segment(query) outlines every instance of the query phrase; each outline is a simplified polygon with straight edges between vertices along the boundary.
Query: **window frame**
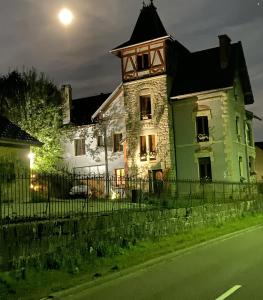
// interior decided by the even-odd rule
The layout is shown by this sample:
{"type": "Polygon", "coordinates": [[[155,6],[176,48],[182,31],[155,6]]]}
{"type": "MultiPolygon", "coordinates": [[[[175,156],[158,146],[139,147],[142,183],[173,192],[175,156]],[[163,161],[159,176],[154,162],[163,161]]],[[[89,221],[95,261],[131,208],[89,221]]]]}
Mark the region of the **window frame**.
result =
{"type": "Polygon", "coordinates": [[[201,182],[211,182],[213,178],[212,172],[212,168],[211,157],[209,156],[205,157],[199,157],[198,160],[199,174],[199,178],[201,182]],[[203,172],[204,170],[204,174],[200,174],[203,172]],[[201,167],[204,166],[204,169],[201,167]],[[209,163],[204,163],[207,162],[209,163]],[[209,170],[208,168],[209,165],[209,170]]]}
{"type": "Polygon", "coordinates": [[[85,138],[77,138],[75,139],[74,140],[74,154],[77,158],[77,156],[82,156],[86,155],[86,149],[85,138]]]}
{"type": "Polygon", "coordinates": [[[252,127],[250,123],[246,122],[245,121],[246,133],[246,144],[249,146],[253,146],[253,140],[252,127]]]}
{"type": "Polygon", "coordinates": [[[115,153],[119,152],[123,152],[123,145],[121,144],[122,138],[122,133],[114,133],[113,136],[113,152],[115,153]],[[118,139],[117,141],[117,137],[120,137],[119,141],[118,139]]]}
{"type": "Polygon", "coordinates": [[[104,147],[104,139],[103,135],[98,135],[97,138],[97,147],[104,147]]]}
{"type": "Polygon", "coordinates": [[[235,127],[237,140],[240,144],[241,140],[241,136],[240,125],[240,117],[238,116],[236,116],[235,121],[235,127]]]}
{"type": "Polygon", "coordinates": [[[148,135],[148,141],[149,157],[150,161],[152,161],[156,160],[157,155],[156,146],[156,135],[152,134],[150,135],[148,135]]]}
{"type": "Polygon", "coordinates": [[[138,73],[140,71],[148,70],[150,67],[150,56],[149,52],[145,52],[143,53],[138,53],[136,56],[136,65],[138,73]]]}
{"type": "Polygon", "coordinates": [[[125,186],[125,169],[123,168],[118,168],[114,170],[115,176],[115,180],[116,178],[115,182],[117,187],[121,187],[125,186]],[[120,175],[118,174],[120,171],[120,175]]]}
{"type": "Polygon", "coordinates": [[[140,120],[143,121],[152,119],[152,106],[151,95],[140,95],[139,98],[140,116],[140,120]]]}
{"type": "Polygon", "coordinates": [[[198,116],[198,114],[195,118],[196,128],[196,141],[199,143],[205,142],[209,142],[210,141],[209,130],[209,117],[205,115],[203,116],[198,116]],[[201,128],[200,126],[201,124],[201,128]],[[200,120],[202,121],[199,121],[200,120]]]}
{"type": "Polygon", "coordinates": [[[140,160],[143,161],[147,161],[147,139],[146,137],[148,136],[144,135],[142,136],[140,136],[140,160]]]}

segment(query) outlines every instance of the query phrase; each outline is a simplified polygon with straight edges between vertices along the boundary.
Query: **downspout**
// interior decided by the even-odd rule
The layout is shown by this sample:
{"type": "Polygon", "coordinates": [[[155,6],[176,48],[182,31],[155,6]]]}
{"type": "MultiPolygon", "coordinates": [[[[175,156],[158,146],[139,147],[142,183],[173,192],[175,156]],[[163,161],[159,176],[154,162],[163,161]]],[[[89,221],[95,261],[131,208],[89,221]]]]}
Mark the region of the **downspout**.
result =
{"type": "Polygon", "coordinates": [[[247,176],[247,180],[249,184],[250,182],[250,173],[249,162],[248,153],[248,149],[246,134],[246,120],[245,120],[243,128],[244,128],[244,136],[245,150],[246,162],[247,176]]]}
{"type": "MultiPolygon", "coordinates": [[[[178,164],[177,162],[176,139],[175,129],[174,112],[174,106],[170,98],[169,104],[171,105],[172,121],[173,140],[174,151],[174,155],[175,169],[176,183],[177,183],[178,178],[177,177],[177,168],[178,164]]],[[[178,189],[178,185],[176,184],[176,190],[177,198],[179,193],[178,189]]]]}

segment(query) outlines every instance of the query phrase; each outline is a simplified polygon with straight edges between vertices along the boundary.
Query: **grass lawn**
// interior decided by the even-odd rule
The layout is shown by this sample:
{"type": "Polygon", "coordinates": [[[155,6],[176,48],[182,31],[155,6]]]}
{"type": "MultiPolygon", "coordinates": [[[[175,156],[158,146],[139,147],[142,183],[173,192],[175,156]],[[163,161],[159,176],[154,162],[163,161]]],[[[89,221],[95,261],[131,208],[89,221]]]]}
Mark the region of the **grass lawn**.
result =
{"type": "Polygon", "coordinates": [[[79,284],[94,280],[96,278],[105,276],[117,271],[123,270],[146,261],[177,250],[181,249],[230,233],[255,225],[263,224],[263,214],[253,215],[249,214],[239,219],[219,226],[210,226],[206,228],[193,229],[187,232],[177,234],[172,236],[160,238],[158,241],[150,241],[138,242],[134,245],[130,245],[126,247],[116,249],[115,253],[112,253],[103,257],[96,257],[74,271],[59,270],[45,271],[30,269],[25,271],[25,275],[17,272],[0,273],[0,300],[25,299],[39,299],[57,291],[69,288],[79,284]]]}

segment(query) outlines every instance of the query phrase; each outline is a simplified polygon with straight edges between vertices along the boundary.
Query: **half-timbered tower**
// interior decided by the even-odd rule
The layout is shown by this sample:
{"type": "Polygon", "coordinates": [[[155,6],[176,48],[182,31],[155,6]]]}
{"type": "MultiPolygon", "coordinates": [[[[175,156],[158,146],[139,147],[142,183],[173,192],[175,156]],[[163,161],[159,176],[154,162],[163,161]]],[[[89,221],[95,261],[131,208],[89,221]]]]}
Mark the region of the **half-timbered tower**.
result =
{"type": "Polygon", "coordinates": [[[175,175],[174,149],[173,130],[169,123],[169,108],[168,97],[171,86],[175,63],[171,64],[168,58],[172,48],[177,47],[180,52],[187,51],[181,44],[175,43],[167,33],[157,13],[152,1],[150,5],[144,5],[142,9],[130,39],[111,51],[121,59],[124,94],[126,113],[126,138],[128,147],[127,150],[127,162],[129,175],[149,176],[157,173],[160,177],[164,172],[175,175]]]}

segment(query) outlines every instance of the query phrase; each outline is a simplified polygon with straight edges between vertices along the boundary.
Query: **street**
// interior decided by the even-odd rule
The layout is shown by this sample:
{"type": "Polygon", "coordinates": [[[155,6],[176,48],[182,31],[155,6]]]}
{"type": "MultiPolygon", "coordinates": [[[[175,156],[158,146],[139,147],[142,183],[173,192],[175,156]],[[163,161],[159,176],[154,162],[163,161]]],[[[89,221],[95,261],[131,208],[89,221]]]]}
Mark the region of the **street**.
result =
{"type": "Polygon", "coordinates": [[[83,300],[100,300],[105,299],[109,300],[154,299],[162,300],[176,299],[183,300],[198,299],[202,300],[245,299],[263,299],[263,287],[262,283],[263,269],[263,227],[258,227],[225,239],[211,242],[199,247],[194,248],[184,253],[162,261],[154,265],[124,276],[104,283],[80,292],[64,295],[62,299],[83,300]]]}

